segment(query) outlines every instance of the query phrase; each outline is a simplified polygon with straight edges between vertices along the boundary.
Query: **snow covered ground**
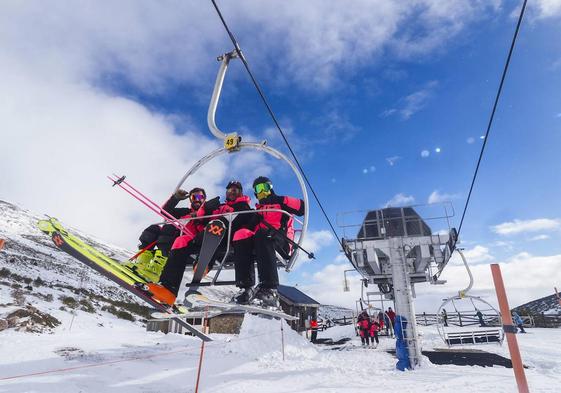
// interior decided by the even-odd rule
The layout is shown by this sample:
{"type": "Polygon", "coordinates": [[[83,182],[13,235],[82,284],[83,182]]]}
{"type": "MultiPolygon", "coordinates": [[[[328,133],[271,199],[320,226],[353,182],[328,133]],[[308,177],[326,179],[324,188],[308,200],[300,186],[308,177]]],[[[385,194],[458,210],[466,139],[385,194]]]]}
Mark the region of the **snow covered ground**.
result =
{"type": "MultiPolygon", "coordinates": [[[[213,335],[215,341],[206,344],[199,392],[363,392],[367,389],[389,389],[402,392],[472,392],[477,391],[512,392],[516,390],[512,370],[501,367],[485,368],[481,367],[439,366],[430,364],[426,358],[423,367],[413,372],[401,372],[394,370],[395,359],[384,350],[393,348],[393,340],[383,337],[378,349],[362,349],[350,326],[336,327],[320,333],[320,337],[340,338],[345,337],[353,338],[339,351],[327,346],[314,346],[286,326],[284,330],[285,360],[282,359],[280,321],[248,316],[244,322],[241,333],[237,336],[213,335]]],[[[101,327],[96,315],[80,312],[75,318],[70,330],[70,316],[53,333],[38,335],[7,330],[0,335],[0,392],[167,392],[193,392],[194,388],[201,343],[195,338],[173,334],[149,333],[140,328],[135,328],[128,322],[116,319],[101,327]]],[[[530,367],[526,372],[532,392],[558,392],[561,385],[561,329],[530,329],[530,333],[518,336],[524,361],[530,367]]],[[[423,349],[442,348],[435,329],[423,327],[423,349]]],[[[493,345],[473,347],[507,355],[507,346],[493,345]]]]}
{"type": "MultiPolygon", "coordinates": [[[[0,201],[0,237],[9,240],[0,256],[0,319],[19,308],[31,306],[59,320],[61,324],[40,333],[32,333],[9,328],[0,331],[0,392],[74,393],[79,392],[163,392],[194,392],[201,345],[200,340],[187,336],[146,332],[141,315],[112,301],[120,300],[127,304],[135,302],[134,298],[52,246],[51,241],[35,228],[38,216],[0,201]],[[133,322],[118,317],[110,306],[133,313],[133,322]]],[[[416,371],[403,373],[395,370],[395,358],[385,351],[394,347],[393,339],[382,338],[378,349],[363,349],[351,326],[335,327],[319,334],[319,338],[352,339],[339,348],[311,344],[286,326],[284,330],[285,356],[283,361],[280,321],[248,316],[244,322],[241,333],[237,336],[213,335],[214,341],[206,345],[199,392],[361,392],[380,389],[403,392],[512,392],[516,390],[512,370],[501,367],[488,368],[432,365],[426,358],[422,367],[416,371]]],[[[524,361],[530,368],[526,370],[532,392],[561,392],[561,329],[529,329],[530,334],[518,336],[524,361]]],[[[425,349],[444,348],[434,327],[419,327],[425,349]]],[[[96,246],[120,259],[126,251],[92,240],[96,246]]],[[[471,347],[508,356],[507,346],[493,345],[471,347]]],[[[231,296],[231,288],[209,288],[210,297],[225,298],[231,296]]]]}

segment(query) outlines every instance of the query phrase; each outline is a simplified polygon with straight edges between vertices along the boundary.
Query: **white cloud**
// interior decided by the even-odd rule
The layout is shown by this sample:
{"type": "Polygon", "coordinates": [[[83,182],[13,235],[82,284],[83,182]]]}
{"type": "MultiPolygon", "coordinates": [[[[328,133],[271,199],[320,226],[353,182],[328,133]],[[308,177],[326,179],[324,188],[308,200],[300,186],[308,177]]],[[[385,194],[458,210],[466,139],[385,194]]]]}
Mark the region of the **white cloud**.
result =
{"type": "Polygon", "coordinates": [[[410,195],[406,195],[402,193],[397,193],[399,194],[394,195],[390,200],[385,203],[384,207],[394,207],[410,205],[414,203],[415,202],[415,198],[414,197],[410,195]]]}
{"type": "Polygon", "coordinates": [[[437,203],[448,202],[459,197],[459,195],[458,194],[454,194],[440,193],[439,190],[435,190],[429,195],[427,203],[430,203],[428,204],[437,203]]]}
{"type": "Polygon", "coordinates": [[[434,95],[434,91],[438,85],[438,81],[428,81],[422,88],[400,99],[400,102],[397,108],[392,108],[384,110],[380,115],[382,117],[388,117],[395,114],[400,116],[402,120],[406,120],[424,108],[430,98],[434,95]]]}
{"type": "Polygon", "coordinates": [[[367,174],[368,173],[368,169],[366,168],[365,167],[362,171],[363,174],[367,174]]]}
{"type": "MultiPolygon", "coordinates": [[[[529,3],[529,6],[532,8],[534,16],[538,19],[542,19],[551,18],[561,17],[561,0],[537,0],[537,1],[529,3]]],[[[519,13],[519,8],[516,12],[517,17],[519,13]]]]}
{"type": "MultiPolygon", "coordinates": [[[[81,7],[69,2],[28,2],[15,6],[5,3],[1,6],[0,23],[3,27],[5,49],[11,51],[20,46],[19,40],[25,39],[26,46],[17,50],[24,53],[28,60],[43,62],[62,74],[72,71],[64,60],[69,59],[91,78],[98,81],[109,74],[116,73],[138,85],[158,89],[172,81],[188,81],[199,85],[206,82],[208,76],[214,74],[214,57],[231,46],[211,5],[177,1],[158,4],[146,1],[126,1],[107,6],[108,2],[100,1],[81,7]]],[[[245,0],[220,4],[222,11],[240,42],[251,63],[262,69],[261,74],[274,77],[277,65],[283,72],[281,78],[291,77],[305,87],[326,88],[337,81],[339,75],[355,67],[370,64],[388,54],[405,58],[421,56],[440,48],[473,21],[486,18],[497,7],[489,7],[487,2],[416,0],[393,2],[360,0],[349,7],[338,1],[311,0],[306,2],[245,0]],[[275,64],[266,60],[271,50],[283,54],[275,64]]]]}
{"type": "Polygon", "coordinates": [[[441,149],[442,148],[439,147],[435,148],[435,152],[438,153],[442,152],[441,151],[441,149]]]}
{"type": "Polygon", "coordinates": [[[539,235],[532,237],[529,239],[527,240],[533,241],[537,241],[550,239],[550,236],[548,235],[543,234],[539,235]]]}
{"type": "Polygon", "coordinates": [[[493,226],[490,228],[496,233],[502,235],[513,235],[528,232],[534,232],[546,230],[556,231],[561,229],[561,220],[557,219],[539,218],[540,219],[526,220],[521,220],[515,219],[514,221],[508,222],[493,226]]]}
{"type": "Polygon", "coordinates": [[[435,88],[437,87],[438,83],[437,81],[430,81],[421,89],[409,95],[404,98],[404,105],[399,112],[403,120],[407,120],[416,113],[423,109],[426,105],[428,100],[433,96],[435,88]]]}
{"type": "MultiPolygon", "coordinates": [[[[163,117],[130,100],[106,94],[84,85],[67,84],[46,80],[39,75],[27,74],[22,69],[9,73],[0,73],[0,82],[11,103],[0,107],[1,126],[3,130],[2,141],[5,146],[14,146],[0,154],[0,167],[6,168],[0,179],[0,198],[15,202],[32,210],[58,217],[66,223],[98,237],[121,245],[134,246],[143,227],[160,219],[118,188],[112,188],[105,176],[113,173],[126,174],[130,182],[159,203],[163,203],[173,190],[180,178],[199,156],[218,146],[192,128],[185,129],[182,135],[176,134],[173,124],[163,117]]],[[[224,178],[226,171],[224,160],[215,160],[204,167],[186,184],[185,189],[201,184],[212,195],[223,190],[216,185],[224,178]]]]}
{"type": "Polygon", "coordinates": [[[370,166],[369,169],[370,172],[375,172],[376,171],[376,167],[374,166],[370,166]]]}
{"type": "Polygon", "coordinates": [[[394,156],[390,157],[387,157],[386,160],[390,166],[395,166],[395,164],[403,157],[399,156],[394,156]]]}
{"type": "MultiPolygon", "coordinates": [[[[541,256],[534,256],[528,253],[521,253],[499,263],[507,292],[509,303],[511,308],[532,300],[551,294],[553,287],[561,282],[561,255],[541,256]]],[[[459,263],[452,263],[445,268],[441,278],[448,281],[444,286],[434,286],[426,284],[416,285],[417,294],[416,307],[417,312],[435,312],[441,303],[443,298],[457,294],[458,290],[465,288],[469,280],[464,267],[459,263]]],[[[475,282],[470,295],[481,296],[492,304],[497,305],[496,296],[489,264],[478,264],[471,267],[475,282]]]]}
{"type": "Polygon", "coordinates": [[[422,150],[421,153],[421,157],[425,158],[428,157],[429,157],[430,153],[430,151],[428,150],[422,150]]]}
{"type": "Polygon", "coordinates": [[[468,137],[466,140],[467,143],[469,144],[473,144],[475,142],[475,138],[473,137],[468,137]]]}
{"type": "MultiPolygon", "coordinates": [[[[326,230],[321,230],[319,231],[308,231],[303,243],[302,246],[305,250],[312,253],[316,253],[324,247],[331,245],[335,240],[334,236],[330,231],[326,230]]],[[[296,268],[302,263],[307,261],[311,261],[305,253],[300,252],[298,259],[298,263],[295,268],[296,268]]]]}
{"type": "MultiPolygon", "coordinates": [[[[463,253],[467,260],[468,264],[476,264],[491,261],[495,259],[490,253],[488,248],[477,244],[474,248],[468,249],[463,250],[463,253]]],[[[455,253],[452,258],[452,262],[462,263],[459,254],[455,253]]]]}
{"type": "Polygon", "coordinates": [[[360,298],[361,276],[355,271],[347,273],[347,276],[350,292],[344,292],[344,270],[354,269],[350,263],[336,263],[338,262],[327,265],[312,275],[311,279],[306,281],[306,284],[299,286],[304,292],[322,304],[330,304],[354,309],[356,300],[360,298]]]}

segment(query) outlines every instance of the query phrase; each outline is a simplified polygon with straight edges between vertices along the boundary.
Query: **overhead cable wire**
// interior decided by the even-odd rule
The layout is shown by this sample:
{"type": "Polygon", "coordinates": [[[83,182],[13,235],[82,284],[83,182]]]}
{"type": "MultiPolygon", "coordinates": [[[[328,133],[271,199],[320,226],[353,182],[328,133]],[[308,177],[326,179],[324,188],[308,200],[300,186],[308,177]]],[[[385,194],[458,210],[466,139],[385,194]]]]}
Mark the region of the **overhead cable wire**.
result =
{"type": "Polygon", "coordinates": [[[242,53],[237,40],[231,31],[226,22],[215,0],[211,0],[214,7],[228,35],[234,46],[238,56],[242,62],[268,112],[285,143],[309,188],[325,218],[329,225],[339,244],[343,247],[341,240],[338,235],[318,196],[311,184],[305,172],[296,156],[275,115],[259,84],[253,74],[245,57],[242,53]]]}
{"type": "Polygon", "coordinates": [[[458,229],[457,233],[459,237],[463,224],[470,200],[474,186],[488,139],[498,104],[501,94],[515,45],[523,18],[527,2],[527,0],[524,0],[520,12],[516,27],[505,64],[500,82],[486,130],[483,143],[472,180],[458,229]]]}

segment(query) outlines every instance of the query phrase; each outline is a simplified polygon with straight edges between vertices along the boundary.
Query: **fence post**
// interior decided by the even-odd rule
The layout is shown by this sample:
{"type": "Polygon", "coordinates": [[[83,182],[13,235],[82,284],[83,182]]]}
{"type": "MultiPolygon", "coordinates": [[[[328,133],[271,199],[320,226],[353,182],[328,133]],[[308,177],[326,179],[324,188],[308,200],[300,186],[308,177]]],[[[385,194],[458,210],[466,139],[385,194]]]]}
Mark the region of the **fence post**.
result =
{"type": "Polygon", "coordinates": [[[463,326],[462,320],[460,312],[456,313],[458,314],[459,322],[460,327],[464,327],[463,326]]]}
{"type": "Polygon", "coordinates": [[[491,270],[500,310],[503,325],[503,329],[506,337],[519,393],[529,393],[529,389],[525,374],[524,367],[521,357],[517,341],[516,334],[517,329],[513,324],[505,288],[499,264],[491,264],[491,270]]]}

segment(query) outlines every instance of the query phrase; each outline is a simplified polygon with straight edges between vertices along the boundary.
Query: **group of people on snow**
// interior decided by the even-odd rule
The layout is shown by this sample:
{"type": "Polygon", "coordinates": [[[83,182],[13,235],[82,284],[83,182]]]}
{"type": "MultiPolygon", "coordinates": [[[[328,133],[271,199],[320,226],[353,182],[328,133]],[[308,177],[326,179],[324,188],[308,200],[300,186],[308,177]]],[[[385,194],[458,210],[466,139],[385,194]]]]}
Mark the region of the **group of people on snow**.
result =
{"type": "Polygon", "coordinates": [[[374,340],[377,346],[379,342],[378,333],[383,327],[383,317],[381,321],[377,316],[372,318],[365,309],[358,317],[357,320],[357,327],[361,340],[363,347],[374,347],[374,340]]]}
{"type": "MultiPolygon", "coordinates": [[[[249,196],[244,195],[241,181],[230,181],[226,187],[225,203],[220,203],[220,196],[208,200],[204,188],[197,187],[188,192],[179,188],[161,208],[177,219],[191,218],[180,230],[172,224],[152,225],[144,230],[140,237],[140,247],[143,251],[137,259],[137,265],[141,268],[147,267],[148,274],[153,273],[152,279],[148,286],[149,290],[158,301],[173,305],[178,294],[184,271],[189,264],[196,268],[197,260],[203,241],[205,227],[213,217],[226,220],[227,213],[254,211],[254,213],[234,215],[230,226],[231,231],[225,235],[220,246],[216,251],[224,250],[227,241],[232,241],[236,285],[240,290],[233,300],[241,304],[246,304],[255,299],[264,306],[278,307],[278,297],[277,290],[279,283],[277,268],[277,252],[284,258],[289,258],[292,250],[290,242],[294,236],[292,215],[303,216],[305,207],[303,200],[289,196],[280,196],[273,191],[273,184],[269,178],[261,176],[253,181],[253,191],[258,201],[253,210],[249,196]],[[189,199],[190,207],[178,208],[179,201],[189,199]],[[256,285],[255,264],[257,264],[259,284],[256,285]],[[280,210],[290,213],[284,215],[280,210]]],[[[211,270],[214,257],[207,268],[211,270]]]]}

